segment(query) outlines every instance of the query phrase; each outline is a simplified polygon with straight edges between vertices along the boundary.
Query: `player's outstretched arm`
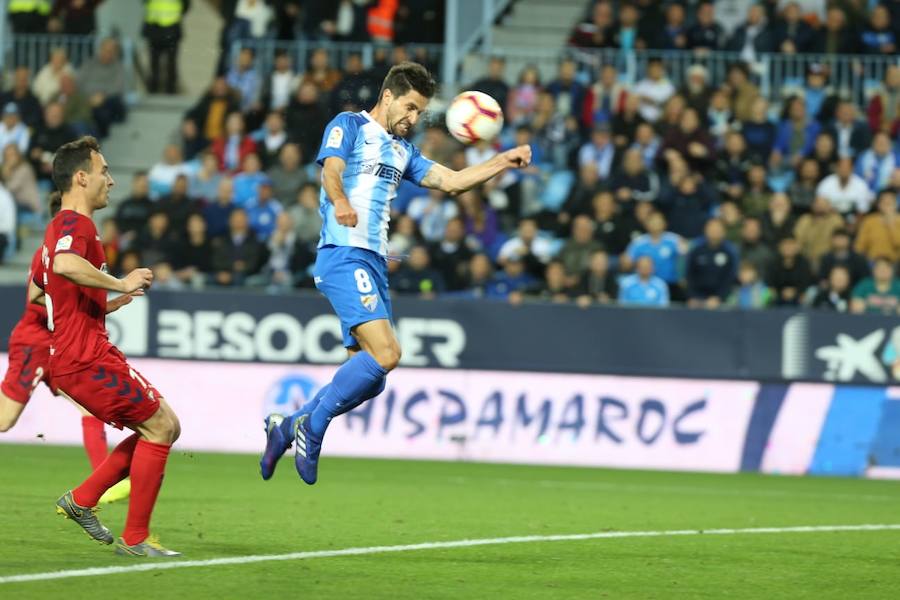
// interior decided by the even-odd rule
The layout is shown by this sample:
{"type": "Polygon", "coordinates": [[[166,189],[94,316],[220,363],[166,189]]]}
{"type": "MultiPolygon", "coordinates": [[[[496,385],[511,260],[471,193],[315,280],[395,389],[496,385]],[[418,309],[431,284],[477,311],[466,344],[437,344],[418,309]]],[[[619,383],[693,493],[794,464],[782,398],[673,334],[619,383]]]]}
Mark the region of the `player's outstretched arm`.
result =
{"type": "Polygon", "coordinates": [[[149,287],[153,279],[153,275],[150,269],[142,268],[136,269],[120,280],[95,268],[91,263],[76,254],[70,253],[61,253],[54,257],[52,268],[54,273],[68,279],[79,286],[98,288],[128,294],[149,287]]]}
{"type": "Polygon", "coordinates": [[[327,196],[334,206],[336,219],[339,224],[349,227],[356,227],[358,220],[358,215],[350,204],[343,187],[342,178],[346,165],[345,161],[341,157],[331,156],[324,160],[322,181],[327,196]]]}
{"type": "Polygon", "coordinates": [[[527,145],[522,145],[499,154],[482,163],[457,171],[436,163],[429,170],[421,182],[422,187],[437,189],[450,194],[458,194],[466,191],[483,183],[509,168],[523,168],[529,165],[531,160],[531,148],[527,145]]]}

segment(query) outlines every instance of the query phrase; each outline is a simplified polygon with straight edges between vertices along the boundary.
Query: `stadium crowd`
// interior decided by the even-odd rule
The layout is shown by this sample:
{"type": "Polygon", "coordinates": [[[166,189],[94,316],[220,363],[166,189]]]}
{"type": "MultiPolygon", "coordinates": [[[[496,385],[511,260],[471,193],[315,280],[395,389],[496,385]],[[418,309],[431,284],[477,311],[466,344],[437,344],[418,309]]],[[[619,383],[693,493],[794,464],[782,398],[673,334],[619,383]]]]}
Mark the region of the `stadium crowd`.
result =
{"type": "MultiPolygon", "coordinates": [[[[676,88],[662,61],[651,60],[633,85],[625,82],[613,64],[591,72],[572,59],[563,59],[553,80],[542,82],[537,68],[527,67],[512,80],[501,57],[490,58],[485,76],[462,87],[487,92],[503,105],[507,124],[499,140],[464,147],[447,134],[438,114],[420,124],[414,138],[425,156],[457,169],[485,160],[504,148],[530,143],[534,163],[453,198],[403,182],[393,205],[389,247],[392,291],[426,298],[445,297],[631,305],[756,308],[801,305],[836,311],[896,313],[900,304],[900,285],[895,272],[900,253],[900,154],[900,66],[889,67],[881,84],[860,105],[831,87],[827,64],[810,64],[801,88],[777,106],[762,94],[746,62],[731,64],[725,81],[714,82],[701,58],[707,50],[731,49],[751,62],[757,52],[894,52],[900,2],[834,1],[612,2],[601,0],[588,8],[586,21],[575,27],[571,42],[579,46],[694,50],[699,58],[676,88]]],[[[151,265],[161,286],[253,286],[273,291],[312,286],[311,271],[319,229],[319,170],[315,160],[324,127],[336,112],[371,108],[388,67],[404,60],[426,58],[396,44],[367,69],[359,55],[350,54],[343,65],[334,65],[326,48],[313,51],[307,64],[293,64],[290,54],[276,54],[272,72],[259,72],[253,51],[245,47],[233,62],[225,60],[208,90],[183,117],[181,129],[158,163],[134,178],[131,193],[100,229],[112,269],[124,273],[139,265],[151,265]]],[[[67,74],[64,57],[58,58],[56,93],[17,71],[12,89],[4,94],[0,144],[4,149],[3,178],[16,204],[33,210],[41,199],[16,184],[16,169],[46,179],[50,149],[90,118],[102,134],[92,96],[69,105],[77,78],[67,74]],[[22,133],[27,112],[33,120],[31,139],[22,133]],[[30,109],[21,96],[37,97],[30,109]]],[[[299,19],[290,2],[274,6],[258,31],[319,39],[379,40],[381,31],[357,20],[375,2],[335,2],[337,12],[299,19]],[[286,34],[277,15],[286,10],[295,16],[286,34]]],[[[229,29],[254,30],[253,23],[232,12],[229,29]]]]}

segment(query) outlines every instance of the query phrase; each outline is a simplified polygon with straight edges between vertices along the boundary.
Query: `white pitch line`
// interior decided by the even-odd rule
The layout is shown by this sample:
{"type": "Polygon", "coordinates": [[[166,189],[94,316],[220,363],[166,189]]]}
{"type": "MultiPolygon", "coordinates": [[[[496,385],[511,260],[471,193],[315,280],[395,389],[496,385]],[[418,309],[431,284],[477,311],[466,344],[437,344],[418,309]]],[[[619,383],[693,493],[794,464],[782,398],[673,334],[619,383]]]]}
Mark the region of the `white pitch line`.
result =
{"type": "Polygon", "coordinates": [[[524,543],[604,539],[714,535],[842,532],[900,530],[900,524],[861,524],[857,525],[839,525],[693,530],[633,531],[612,531],[582,534],[570,534],[473,539],[403,545],[361,547],[329,550],[298,552],[274,555],[251,555],[201,560],[189,560],[150,562],[125,566],[112,566],[15,575],[0,577],[0,584],[4,584],[120,574],[183,568],[249,564],[263,562],[282,561],[427,550],[524,543]]]}

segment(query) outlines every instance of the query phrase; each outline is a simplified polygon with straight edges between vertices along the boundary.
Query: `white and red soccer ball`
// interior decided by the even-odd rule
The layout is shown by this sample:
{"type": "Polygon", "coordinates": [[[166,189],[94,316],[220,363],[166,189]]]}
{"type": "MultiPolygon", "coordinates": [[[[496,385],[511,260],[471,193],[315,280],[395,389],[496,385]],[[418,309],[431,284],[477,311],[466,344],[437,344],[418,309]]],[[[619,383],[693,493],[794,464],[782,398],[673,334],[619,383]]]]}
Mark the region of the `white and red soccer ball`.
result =
{"type": "Polygon", "coordinates": [[[503,125],[503,116],[501,108],[495,99],[484,93],[476,91],[464,91],[452,100],[446,112],[446,125],[451,135],[462,143],[470,144],[482,140],[490,141],[498,135],[503,125]]]}

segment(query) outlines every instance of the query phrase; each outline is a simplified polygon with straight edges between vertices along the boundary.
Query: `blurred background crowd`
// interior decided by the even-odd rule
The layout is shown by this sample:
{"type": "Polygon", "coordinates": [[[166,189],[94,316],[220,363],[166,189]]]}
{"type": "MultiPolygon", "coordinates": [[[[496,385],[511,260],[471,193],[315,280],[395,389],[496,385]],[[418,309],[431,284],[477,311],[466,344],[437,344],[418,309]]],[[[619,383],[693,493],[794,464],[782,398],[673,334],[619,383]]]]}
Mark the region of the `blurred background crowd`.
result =
{"type": "MultiPolygon", "coordinates": [[[[661,306],[678,303],[701,308],[799,306],[835,311],[897,313],[900,303],[896,266],[900,257],[900,64],[893,65],[861,96],[835,86],[829,61],[808,62],[790,89],[767,95],[753,66],[763,52],[895,56],[900,28],[900,1],[847,0],[683,1],[584,1],[584,20],[571,28],[571,51],[550,78],[531,65],[514,72],[501,55],[489,57],[482,76],[459,87],[489,93],[504,107],[505,127],[499,139],[465,147],[446,134],[439,99],[412,137],[425,156],[459,170],[518,144],[531,144],[534,163],[453,198],[403,182],[391,207],[390,262],[392,292],[423,297],[489,298],[516,303],[534,301],[661,306]],[[633,78],[624,78],[619,60],[578,60],[594,50],[691,52],[683,73],[673,73],[665,60],[649,57],[633,78]],[[708,56],[723,50],[735,57],[719,77],[708,56]]],[[[402,60],[418,60],[437,73],[439,66],[421,44],[442,42],[444,3],[436,0],[345,0],[332,2],[240,0],[222,3],[221,57],[208,89],[183,116],[181,127],[158,161],[134,177],[129,196],[108,214],[99,227],[112,272],[151,265],[163,287],[248,286],[274,291],[312,287],[311,269],[321,224],[318,149],[326,123],[339,111],[371,109],[388,68],[402,60]],[[277,50],[263,62],[252,44],[232,51],[240,39],[303,40],[324,45],[299,65],[292,53],[277,50]],[[380,42],[372,61],[349,51],[338,65],[325,47],[331,41],[380,42]]],[[[120,46],[109,38],[75,67],[62,49],[51,52],[41,70],[13,69],[0,99],[3,186],[0,190],[0,245],[16,237],[15,216],[42,215],[53,149],[80,134],[103,136],[128,114],[120,46]]],[[[181,0],[146,0],[143,33],[150,49],[149,92],[178,93],[182,21],[191,3],[181,0]]],[[[10,1],[9,24],[18,32],[91,32],[96,0],[10,1]]],[[[441,90],[445,100],[460,90],[441,90]]]]}

